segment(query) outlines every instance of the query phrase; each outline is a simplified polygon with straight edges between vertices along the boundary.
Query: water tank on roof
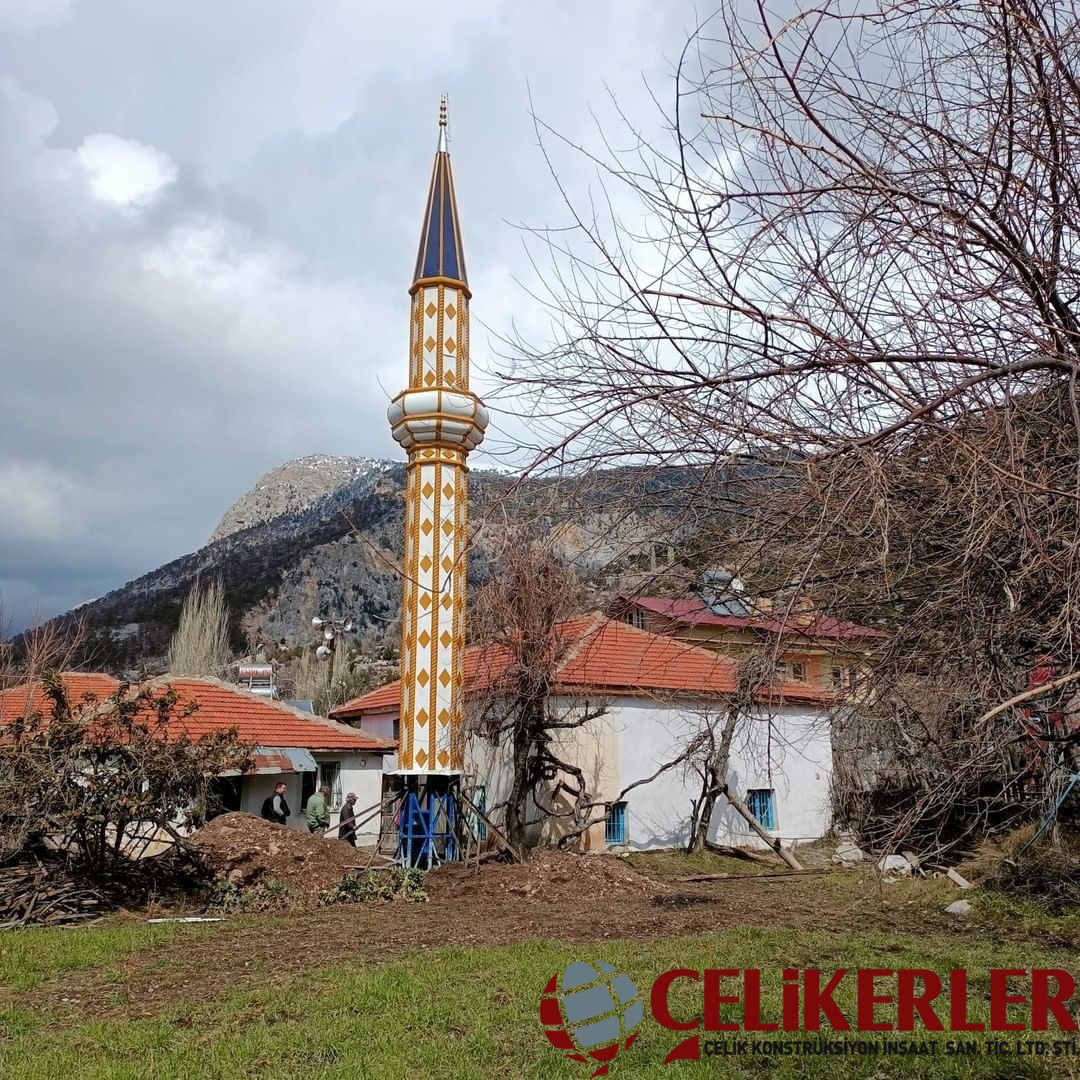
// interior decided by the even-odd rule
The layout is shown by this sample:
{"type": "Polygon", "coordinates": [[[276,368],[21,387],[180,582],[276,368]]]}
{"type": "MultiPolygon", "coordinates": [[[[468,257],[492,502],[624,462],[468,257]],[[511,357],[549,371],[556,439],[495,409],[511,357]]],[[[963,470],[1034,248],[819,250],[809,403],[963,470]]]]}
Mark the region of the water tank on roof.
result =
{"type": "Polygon", "coordinates": [[[267,663],[258,663],[254,664],[238,664],[238,684],[256,695],[271,698],[277,698],[277,691],[274,679],[273,665],[267,663]]]}
{"type": "Polygon", "coordinates": [[[744,584],[728,570],[721,568],[704,572],[702,576],[702,599],[714,615],[745,616],[750,615],[751,607],[749,600],[746,596],[744,584]]]}

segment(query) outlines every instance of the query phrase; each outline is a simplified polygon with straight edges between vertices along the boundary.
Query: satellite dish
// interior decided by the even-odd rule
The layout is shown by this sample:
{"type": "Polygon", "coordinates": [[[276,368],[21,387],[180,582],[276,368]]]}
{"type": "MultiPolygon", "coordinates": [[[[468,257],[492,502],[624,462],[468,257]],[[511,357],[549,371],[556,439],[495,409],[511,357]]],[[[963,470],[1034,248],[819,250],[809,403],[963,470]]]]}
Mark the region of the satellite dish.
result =
{"type": "Polygon", "coordinates": [[[319,660],[325,660],[329,658],[331,654],[331,650],[327,645],[323,644],[318,647],[315,654],[319,660]]]}

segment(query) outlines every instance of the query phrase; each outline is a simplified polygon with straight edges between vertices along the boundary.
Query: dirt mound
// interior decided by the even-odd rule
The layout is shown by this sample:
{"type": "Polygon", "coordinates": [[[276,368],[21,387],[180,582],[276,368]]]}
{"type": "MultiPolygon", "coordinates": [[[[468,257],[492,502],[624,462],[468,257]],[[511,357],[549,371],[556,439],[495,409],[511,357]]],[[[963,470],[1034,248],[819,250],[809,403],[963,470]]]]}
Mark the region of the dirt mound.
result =
{"type": "Polygon", "coordinates": [[[525,864],[491,862],[481,865],[454,864],[441,867],[427,874],[426,889],[432,900],[463,900],[480,897],[492,900],[499,898],[542,904],[573,900],[596,901],[615,896],[626,897],[656,896],[668,892],[668,886],[636,871],[615,857],[603,855],[582,855],[551,850],[536,850],[525,864]]]}
{"type": "Polygon", "coordinates": [[[276,824],[246,813],[230,812],[215,818],[192,836],[190,841],[198,859],[215,877],[243,887],[274,879],[296,892],[313,895],[340,882],[346,868],[366,864],[369,853],[337,839],[321,839],[304,832],[276,824]]]}

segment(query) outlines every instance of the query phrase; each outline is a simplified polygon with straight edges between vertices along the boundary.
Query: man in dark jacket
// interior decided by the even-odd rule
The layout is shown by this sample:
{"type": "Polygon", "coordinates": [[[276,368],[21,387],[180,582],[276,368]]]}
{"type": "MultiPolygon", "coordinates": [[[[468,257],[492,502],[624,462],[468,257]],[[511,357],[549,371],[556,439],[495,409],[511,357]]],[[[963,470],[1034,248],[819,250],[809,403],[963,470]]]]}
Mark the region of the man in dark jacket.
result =
{"type": "Polygon", "coordinates": [[[353,793],[349,793],[343,803],[340,813],[339,838],[356,847],[355,812],[355,804],[358,797],[353,793]]]}
{"type": "Polygon", "coordinates": [[[285,826],[290,815],[290,809],[285,798],[287,786],[284,782],[280,782],[275,786],[273,794],[264,799],[262,807],[261,816],[265,819],[285,826]]]}

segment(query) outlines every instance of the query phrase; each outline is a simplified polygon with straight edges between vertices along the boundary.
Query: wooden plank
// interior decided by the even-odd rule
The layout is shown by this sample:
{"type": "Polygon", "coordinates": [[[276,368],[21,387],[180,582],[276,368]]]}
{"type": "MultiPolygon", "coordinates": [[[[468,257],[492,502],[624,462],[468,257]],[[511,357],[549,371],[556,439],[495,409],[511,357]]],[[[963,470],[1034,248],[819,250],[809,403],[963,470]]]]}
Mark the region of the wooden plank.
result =
{"type": "Polygon", "coordinates": [[[703,874],[680,877],[673,880],[682,883],[692,883],[725,880],[752,881],[762,879],[782,879],[795,877],[819,875],[834,872],[834,868],[828,867],[820,868],[805,868],[794,870],[746,874],[726,873],[703,874]]]}
{"type": "Polygon", "coordinates": [[[947,877],[955,883],[960,889],[971,889],[975,887],[973,883],[969,881],[957,872],[955,869],[949,868],[946,872],[947,877]]]}
{"type": "Polygon", "coordinates": [[[746,821],[754,832],[769,845],[779,858],[794,870],[803,870],[802,866],[795,856],[783,848],[779,838],[773,837],[761,826],[745,804],[740,798],[725,787],[724,792],[726,798],[729,803],[746,821]]]}
{"type": "Polygon", "coordinates": [[[519,863],[523,862],[523,858],[510,844],[502,833],[487,816],[484,812],[478,809],[465,795],[461,795],[462,803],[482,820],[491,834],[499,844],[511,857],[514,861],[519,863]]]}

